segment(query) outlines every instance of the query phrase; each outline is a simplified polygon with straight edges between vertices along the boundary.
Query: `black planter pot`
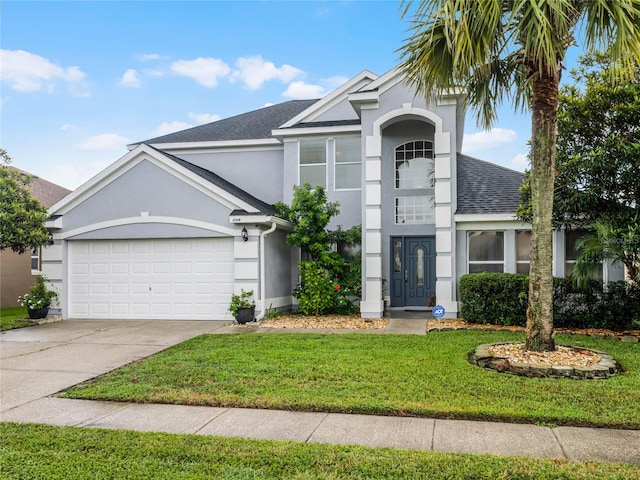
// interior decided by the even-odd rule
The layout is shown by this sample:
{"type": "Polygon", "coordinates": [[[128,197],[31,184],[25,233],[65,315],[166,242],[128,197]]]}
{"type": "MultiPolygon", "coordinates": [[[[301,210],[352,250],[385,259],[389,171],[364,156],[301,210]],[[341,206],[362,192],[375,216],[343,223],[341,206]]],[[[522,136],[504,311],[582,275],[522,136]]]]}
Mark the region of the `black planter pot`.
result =
{"type": "Polygon", "coordinates": [[[239,324],[243,324],[254,321],[255,311],[255,306],[248,308],[242,308],[238,309],[235,319],[239,324]]]}
{"type": "Polygon", "coordinates": [[[47,307],[36,309],[35,310],[28,307],[27,309],[28,315],[30,319],[39,319],[46,318],[49,308],[47,307]]]}

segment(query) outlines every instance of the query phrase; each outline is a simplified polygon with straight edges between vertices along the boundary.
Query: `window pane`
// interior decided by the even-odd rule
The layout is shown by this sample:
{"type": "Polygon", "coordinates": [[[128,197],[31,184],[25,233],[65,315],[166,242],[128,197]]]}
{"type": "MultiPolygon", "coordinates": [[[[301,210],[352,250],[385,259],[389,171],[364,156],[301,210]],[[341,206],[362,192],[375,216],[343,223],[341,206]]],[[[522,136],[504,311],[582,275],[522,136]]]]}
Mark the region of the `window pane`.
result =
{"type": "Polygon", "coordinates": [[[421,224],[434,223],[435,220],[434,215],[435,209],[433,196],[413,196],[409,197],[400,197],[396,198],[396,224],[421,224]]]}
{"type": "Polygon", "coordinates": [[[418,248],[416,254],[417,252],[416,259],[416,285],[420,286],[424,285],[424,248],[418,248]]]}
{"type": "Polygon", "coordinates": [[[503,264],[469,264],[469,273],[479,273],[483,272],[498,273],[503,273],[503,264]]]}
{"type": "Polygon", "coordinates": [[[395,241],[394,244],[394,272],[399,273],[397,272],[401,272],[402,264],[401,257],[401,253],[402,243],[399,241],[395,241]]]}
{"type": "Polygon", "coordinates": [[[311,164],[326,163],[326,140],[309,140],[300,142],[300,164],[311,164]]]}
{"type": "Polygon", "coordinates": [[[517,263],[517,265],[516,269],[517,273],[525,274],[529,274],[530,270],[530,265],[527,261],[527,263],[517,263]]]}
{"type": "Polygon", "coordinates": [[[577,243],[579,239],[588,233],[588,232],[580,230],[578,231],[565,231],[565,260],[575,260],[579,257],[579,252],[577,248],[577,243]]]}
{"type": "Polygon", "coordinates": [[[360,188],[361,184],[361,164],[357,163],[355,164],[336,164],[335,171],[335,189],[351,189],[360,188]]]}
{"type": "Polygon", "coordinates": [[[361,162],[360,137],[336,137],[335,142],[336,157],[335,159],[336,163],[354,162],[359,163],[361,162]]]}
{"type": "Polygon", "coordinates": [[[409,142],[396,148],[395,163],[396,188],[405,189],[416,189],[433,188],[435,181],[432,142],[426,141],[417,141],[415,142],[409,142]]]}
{"type": "Polygon", "coordinates": [[[504,259],[504,236],[503,232],[469,232],[469,261],[498,261],[502,262],[504,259]]]}
{"type": "Polygon", "coordinates": [[[320,186],[326,188],[326,165],[310,165],[302,166],[301,164],[300,171],[300,185],[304,185],[305,183],[309,183],[313,187],[320,186]]]}
{"type": "Polygon", "coordinates": [[[531,231],[516,231],[517,255],[517,261],[529,261],[530,257],[531,235],[531,231]]]}

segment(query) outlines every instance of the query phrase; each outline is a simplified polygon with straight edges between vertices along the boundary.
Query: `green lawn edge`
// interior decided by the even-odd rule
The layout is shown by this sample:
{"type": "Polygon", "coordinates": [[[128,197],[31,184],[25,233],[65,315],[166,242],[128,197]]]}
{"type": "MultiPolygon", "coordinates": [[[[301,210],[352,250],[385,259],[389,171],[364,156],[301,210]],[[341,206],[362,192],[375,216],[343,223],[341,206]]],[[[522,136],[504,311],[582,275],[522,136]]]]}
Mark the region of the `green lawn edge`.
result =
{"type": "Polygon", "coordinates": [[[27,320],[27,312],[25,307],[6,307],[1,309],[0,310],[0,331],[4,331],[33,325],[33,323],[27,320]]]}
{"type": "Polygon", "coordinates": [[[637,408],[637,393],[640,389],[640,349],[638,344],[576,336],[557,336],[558,344],[568,344],[609,352],[622,366],[625,372],[606,380],[582,380],[518,377],[480,368],[468,362],[468,357],[478,344],[521,340],[521,335],[505,332],[454,331],[431,333],[425,336],[344,334],[203,335],[65,391],[60,397],[145,403],[160,403],[380,415],[463,419],[535,424],[640,429],[640,412],[637,408]]]}
{"type": "Polygon", "coordinates": [[[51,480],[134,478],[139,479],[284,479],[464,479],[491,480],[502,478],[526,480],[563,479],[625,480],[640,477],[640,468],[629,464],[600,462],[578,462],[569,460],[444,453],[423,451],[305,443],[127,431],[25,424],[1,423],[0,428],[0,471],[3,479],[43,478],[51,480]]]}

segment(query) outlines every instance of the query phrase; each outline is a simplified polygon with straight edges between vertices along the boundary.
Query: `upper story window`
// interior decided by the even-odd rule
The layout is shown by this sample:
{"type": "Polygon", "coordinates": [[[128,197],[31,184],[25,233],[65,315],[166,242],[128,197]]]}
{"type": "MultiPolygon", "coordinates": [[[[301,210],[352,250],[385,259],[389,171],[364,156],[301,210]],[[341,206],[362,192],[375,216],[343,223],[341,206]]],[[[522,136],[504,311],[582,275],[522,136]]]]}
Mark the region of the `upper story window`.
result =
{"type": "Polygon", "coordinates": [[[504,272],[504,232],[500,231],[477,231],[468,233],[468,273],[489,272],[504,272]]]}
{"type": "Polygon", "coordinates": [[[303,185],[308,182],[312,187],[320,186],[326,189],[327,168],[326,141],[324,138],[319,140],[302,140],[299,144],[299,184],[303,185]]]}
{"type": "Polygon", "coordinates": [[[361,142],[360,137],[352,136],[354,137],[335,137],[335,190],[361,189],[361,142]]]}
{"type": "Polygon", "coordinates": [[[434,188],[435,180],[433,153],[433,142],[429,141],[421,140],[409,142],[399,146],[395,150],[395,187],[398,189],[419,189],[434,188]]]}

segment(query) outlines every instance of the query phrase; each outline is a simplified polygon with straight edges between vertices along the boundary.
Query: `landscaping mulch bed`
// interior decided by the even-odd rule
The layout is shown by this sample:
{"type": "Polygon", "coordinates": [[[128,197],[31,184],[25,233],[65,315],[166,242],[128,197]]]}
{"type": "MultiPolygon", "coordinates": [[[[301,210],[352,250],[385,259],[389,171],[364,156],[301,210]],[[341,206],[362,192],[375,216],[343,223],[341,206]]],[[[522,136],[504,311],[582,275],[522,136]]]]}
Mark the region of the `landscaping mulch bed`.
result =
{"type": "Polygon", "coordinates": [[[388,324],[388,319],[364,319],[356,315],[309,316],[295,315],[284,315],[269,319],[260,320],[259,327],[268,328],[294,328],[317,329],[358,329],[363,330],[384,329],[388,324]]]}

